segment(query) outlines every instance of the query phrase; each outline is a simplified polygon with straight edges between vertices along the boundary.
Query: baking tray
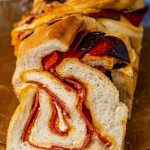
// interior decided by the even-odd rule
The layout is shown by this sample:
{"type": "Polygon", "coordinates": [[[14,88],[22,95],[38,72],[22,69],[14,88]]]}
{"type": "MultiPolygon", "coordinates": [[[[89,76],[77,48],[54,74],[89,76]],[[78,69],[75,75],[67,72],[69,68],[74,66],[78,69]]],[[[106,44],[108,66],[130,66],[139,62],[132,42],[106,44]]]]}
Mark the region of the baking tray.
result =
{"type": "MultiPolygon", "coordinates": [[[[18,104],[19,104],[15,95],[11,84],[11,80],[15,67],[16,59],[14,55],[10,44],[11,40],[10,33],[13,27],[14,22],[18,21],[25,12],[29,10],[31,6],[31,2],[27,0],[23,0],[19,1],[15,0],[11,1],[3,2],[0,1],[0,150],[5,148],[6,137],[8,125],[11,117],[18,104]]],[[[143,43],[143,47],[142,49],[139,69],[139,73],[136,91],[135,92],[135,97],[133,106],[132,117],[128,122],[127,127],[127,132],[125,144],[125,150],[146,150],[150,149],[150,28],[145,28],[143,43]]]]}

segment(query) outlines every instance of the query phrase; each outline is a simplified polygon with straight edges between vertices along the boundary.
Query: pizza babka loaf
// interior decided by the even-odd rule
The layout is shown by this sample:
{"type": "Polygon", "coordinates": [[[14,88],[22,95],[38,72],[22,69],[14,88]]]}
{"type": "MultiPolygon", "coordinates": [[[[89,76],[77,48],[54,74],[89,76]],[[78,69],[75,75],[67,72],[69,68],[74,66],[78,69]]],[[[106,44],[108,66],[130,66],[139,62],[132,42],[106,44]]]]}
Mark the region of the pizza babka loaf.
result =
{"type": "Polygon", "coordinates": [[[130,0],[99,0],[95,1],[91,0],[80,0],[52,1],[50,2],[42,0],[34,0],[33,9],[18,22],[12,32],[12,43],[17,60],[16,67],[12,82],[16,93],[20,103],[15,112],[10,122],[7,139],[6,149],[9,150],[95,150],[122,150],[123,148],[126,129],[126,123],[132,107],[132,102],[136,81],[141,43],[143,32],[141,22],[147,10],[142,1],[130,0]]]}

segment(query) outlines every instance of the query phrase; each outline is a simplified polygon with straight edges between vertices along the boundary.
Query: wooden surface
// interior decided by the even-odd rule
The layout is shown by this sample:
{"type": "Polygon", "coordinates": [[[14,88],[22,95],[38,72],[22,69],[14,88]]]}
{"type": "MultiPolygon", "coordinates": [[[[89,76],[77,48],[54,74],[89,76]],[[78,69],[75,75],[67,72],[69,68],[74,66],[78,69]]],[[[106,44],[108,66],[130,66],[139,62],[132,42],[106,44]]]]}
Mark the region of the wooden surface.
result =
{"type": "MultiPolygon", "coordinates": [[[[16,9],[12,9],[12,5],[6,5],[0,2],[0,150],[5,146],[5,142],[6,138],[8,124],[11,117],[14,111],[18,104],[17,99],[13,91],[11,83],[11,79],[15,68],[15,63],[16,59],[13,54],[10,44],[10,32],[12,28],[13,23],[21,17],[23,10],[16,9]]],[[[139,75],[137,84],[137,88],[135,93],[135,97],[131,121],[128,121],[127,128],[127,132],[125,145],[125,149],[130,150],[145,150],[150,149],[150,28],[145,30],[143,43],[143,47],[141,55],[141,59],[139,71],[139,75]]]]}
{"type": "Polygon", "coordinates": [[[132,116],[131,120],[128,121],[127,127],[126,144],[127,150],[150,150],[150,28],[146,28],[144,33],[143,46],[141,53],[139,70],[137,86],[136,88],[135,95],[134,103],[132,112],[132,116]]]}
{"type": "Polygon", "coordinates": [[[14,2],[1,2],[0,0],[0,150],[5,146],[6,137],[8,125],[11,117],[18,104],[18,102],[16,96],[13,91],[13,89],[11,83],[12,76],[15,68],[15,65],[16,59],[13,53],[13,51],[10,44],[11,40],[10,33],[13,27],[14,22],[18,21],[21,17],[25,10],[26,11],[27,10],[24,2],[12,1],[14,2]]]}

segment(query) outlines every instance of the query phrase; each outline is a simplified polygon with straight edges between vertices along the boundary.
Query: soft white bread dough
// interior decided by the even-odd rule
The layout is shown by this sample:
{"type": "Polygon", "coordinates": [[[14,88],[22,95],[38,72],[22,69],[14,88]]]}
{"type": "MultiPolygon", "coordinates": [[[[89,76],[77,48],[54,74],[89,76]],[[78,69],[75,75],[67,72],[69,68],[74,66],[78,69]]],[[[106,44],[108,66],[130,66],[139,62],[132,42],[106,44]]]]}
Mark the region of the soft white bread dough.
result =
{"type": "Polygon", "coordinates": [[[69,59],[64,59],[62,63],[57,67],[57,73],[61,76],[65,78],[69,78],[74,79],[78,81],[82,84],[83,84],[86,89],[86,99],[85,103],[87,107],[90,111],[92,116],[92,120],[95,127],[104,135],[108,135],[112,137],[114,141],[113,140],[114,144],[117,149],[122,149],[123,147],[123,143],[125,135],[128,109],[127,108],[124,104],[119,102],[119,96],[118,92],[116,88],[110,80],[102,73],[96,69],[93,68],[80,62],[78,59],[71,58],[69,59]]]}

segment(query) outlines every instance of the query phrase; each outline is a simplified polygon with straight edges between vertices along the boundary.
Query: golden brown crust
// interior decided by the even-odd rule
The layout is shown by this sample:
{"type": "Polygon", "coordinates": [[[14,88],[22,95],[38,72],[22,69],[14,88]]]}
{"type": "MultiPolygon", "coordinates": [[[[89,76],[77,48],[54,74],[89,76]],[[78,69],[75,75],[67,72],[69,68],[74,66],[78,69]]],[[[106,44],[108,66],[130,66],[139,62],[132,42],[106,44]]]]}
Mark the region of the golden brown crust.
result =
{"type": "Polygon", "coordinates": [[[44,44],[49,41],[52,40],[56,40],[60,41],[65,44],[69,48],[74,38],[78,32],[79,29],[82,24],[82,19],[80,19],[74,16],[70,16],[65,19],[59,21],[50,26],[45,24],[45,25],[40,26],[37,28],[35,30],[33,34],[22,42],[19,48],[19,56],[25,55],[27,53],[32,50],[32,49],[44,44]]]}
{"type": "Polygon", "coordinates": [[[125,1],[118,0],[120,1],[112,0],[104,0],[106,1],[101,0],[97,1],[89,0],[80,0],[82,1],[74,0],[66,0],[66,1],[62,3],[54,1],[50,3],[46,3],[45,0],[36,0],[35,2],[34,0],[34,5],[32,10],[29,14],[24,16],[22,19],[16,26],[12,32],[12,38],[13,36],[12,42],[13,48],[14,46],[15,55],[17,56],[18,51],[21,40],[19,40],[20,32],[24,32],[24,30],[33,29],[41,25],[52,21],[59,18],[62,18],[71,14],[83,14],[85,15],[90,13],[99,11],[99,10],[108,8],[120,10],[123,9],[125,9],[131,6],[135,6],[132,8],[139,8],[143,6],[143,0],[140,0],[140,2],[136,2],[135,0],[123,0],[125,1]]]}
{"type": "MultiPolygon", "coordinates": [[[[94,12],[96,12],[100,10],[108,8],[118,10],[125,9],[132,6],[133,5],[137,5],[137,8],[141,6],[138,5],[142,5],[141,3],[137,3],[136,0],[123,0],[125,1],[117,0],[119,1],[113,0],[104,0],[106,1],[100,0],[99,1],[87,0],[66,0],[62,3],[60,3],[56,1],[52,1],[51,3],[47,3],[43,0],[36,0],[34,4],[34,6],[31,12],[30,11],[31,17],[33,13],[36,19],[33,20],[31,24],[27,24],[23,27],[33,28],[48,21],[55,20],[53,19],[58,18],[71,14],[79,13],[82,14],[88,14],[94,12]],[[40,13],[36,12],[37,9],[38,7],[38,12],[40,8],[40,13]]],[[[22,26],[21,28],[19,27],[20,28],[16,28],[16,30],[22,30],[22,26]]],[[[27,17],[23,17],[23,21],[25,18],[27,17]]]]}

